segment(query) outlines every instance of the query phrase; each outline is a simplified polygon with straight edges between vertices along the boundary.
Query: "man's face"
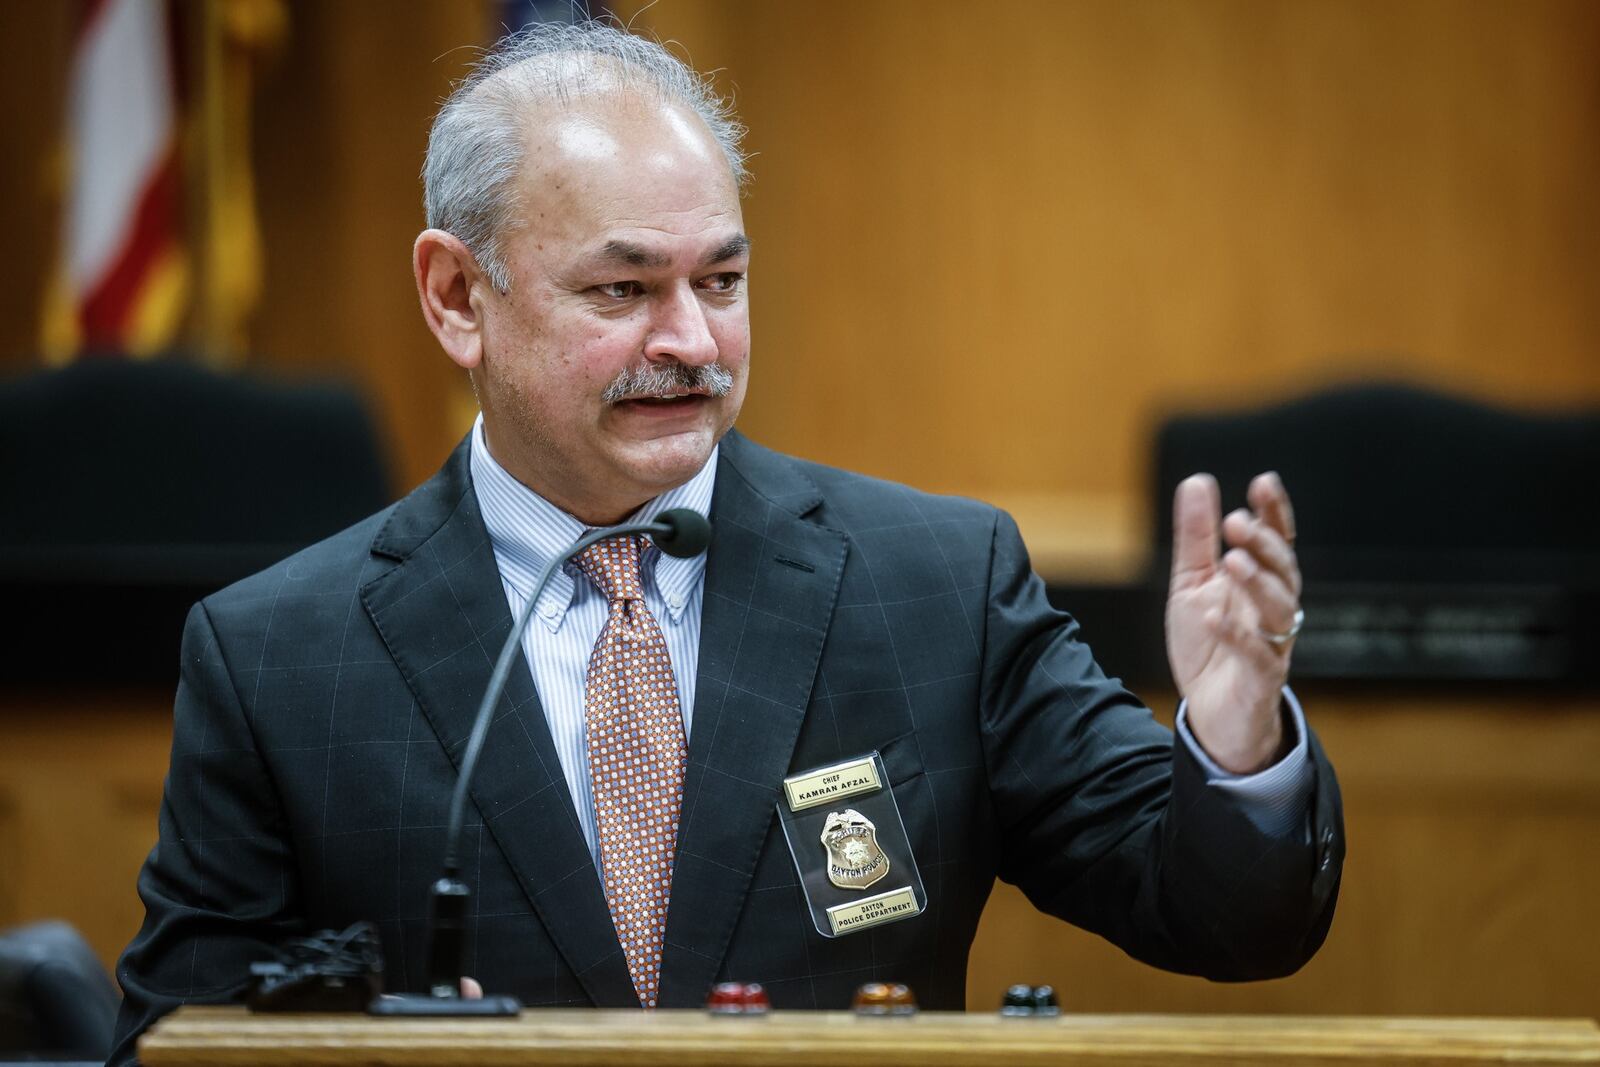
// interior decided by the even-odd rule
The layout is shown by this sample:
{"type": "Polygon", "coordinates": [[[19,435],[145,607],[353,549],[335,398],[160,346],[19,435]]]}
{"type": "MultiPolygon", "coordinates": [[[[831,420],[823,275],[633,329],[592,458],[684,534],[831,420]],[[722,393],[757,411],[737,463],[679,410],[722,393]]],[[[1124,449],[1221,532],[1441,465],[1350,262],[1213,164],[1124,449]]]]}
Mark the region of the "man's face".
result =
{"type": "Polygon", "coordinates": [[[532,120],[521,186],[522,219],[501,239],[513,283],[503,296],[482,285],[483,361],[474,373],[491,452],[515,477],[589,524],[616,522],[648,499],[692,478],[733,423],[743,400],[750,340],[745,275],[749,261],[738,194],[728,163],[704,125],[692,113],[649,97],[607,92],[546,109],[532,120]],[[605,396],[623,375],[622,400],[605,396]]]}

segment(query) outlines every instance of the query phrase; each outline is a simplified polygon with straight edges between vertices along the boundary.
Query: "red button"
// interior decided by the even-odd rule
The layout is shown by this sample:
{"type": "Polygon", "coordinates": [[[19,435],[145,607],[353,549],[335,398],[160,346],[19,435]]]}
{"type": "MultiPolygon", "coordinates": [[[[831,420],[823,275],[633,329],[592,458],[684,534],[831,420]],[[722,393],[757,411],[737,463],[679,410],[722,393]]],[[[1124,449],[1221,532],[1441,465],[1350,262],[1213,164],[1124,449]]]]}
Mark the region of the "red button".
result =
{"type": "Polygon", "coordinates": [[[770,1011],[770,1001],[762,985],[758,983],[725,982],[714,986],[706,1002],[706,1009],[715,1014],[763,1014],[770,1011]]]}

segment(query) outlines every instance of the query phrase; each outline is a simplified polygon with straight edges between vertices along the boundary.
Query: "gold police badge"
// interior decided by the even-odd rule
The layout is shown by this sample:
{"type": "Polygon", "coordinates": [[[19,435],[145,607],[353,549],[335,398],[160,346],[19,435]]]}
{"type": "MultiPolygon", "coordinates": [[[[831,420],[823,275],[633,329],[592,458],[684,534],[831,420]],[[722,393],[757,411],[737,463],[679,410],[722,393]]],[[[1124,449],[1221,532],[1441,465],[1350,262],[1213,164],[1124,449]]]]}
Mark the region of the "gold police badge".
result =
{"type": "Polygon", "coordinates": [[[865,889],[883,878],[890,870],[890,862],[877,843],[875,825],[863,815],[853,809],[846,809],[841,812],[829,812],[821,836],[821,841],[827,850],[829,879],[834,885],[844,889],[865,889]]]}

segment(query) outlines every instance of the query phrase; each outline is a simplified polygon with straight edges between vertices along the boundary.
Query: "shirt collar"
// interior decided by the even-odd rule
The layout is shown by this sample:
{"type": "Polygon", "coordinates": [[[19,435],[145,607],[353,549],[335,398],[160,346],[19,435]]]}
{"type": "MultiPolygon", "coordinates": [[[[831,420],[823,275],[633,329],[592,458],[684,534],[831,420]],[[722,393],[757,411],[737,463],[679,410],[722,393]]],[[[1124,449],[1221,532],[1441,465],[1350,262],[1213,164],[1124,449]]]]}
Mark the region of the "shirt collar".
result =
{"type": "MultiPolygon", "coordinates": [[[[590,528],[517,480],[489,453],[480,414],[471,433],[470,468],[480,509],[503,580],[525,601],[543,568],[590,528]]],[[[647,588],[653,583],[673,624],[680,620],[704,576],[706,554],[685,558],[667,556],[649,544],[641,560],[642,580],[647,588]]],[[[688,481],[645,503],[624,522],[647,522],[663,511],[684,506],[708,515],[713,495],[719,446],[715,447],[705,465],[688,481]]],[[[534,609],[551,632],[557,631],[575,597],[599,594],[571,563],[553,574],[534,609]]]]}

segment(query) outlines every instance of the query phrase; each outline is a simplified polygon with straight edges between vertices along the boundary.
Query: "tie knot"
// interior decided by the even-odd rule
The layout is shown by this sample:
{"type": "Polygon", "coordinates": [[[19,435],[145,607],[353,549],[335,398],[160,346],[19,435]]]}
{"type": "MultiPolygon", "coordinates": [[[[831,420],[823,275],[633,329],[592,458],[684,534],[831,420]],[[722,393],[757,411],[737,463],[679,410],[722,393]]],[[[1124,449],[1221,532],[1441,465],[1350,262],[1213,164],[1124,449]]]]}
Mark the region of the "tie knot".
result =
{"type": "Polygon", "coordinates": [[[605,539],[587,548],[576,557],[577,564],[590,581],[612,602],[643,600],[643,593],[640,566],[644,539],[636,534],[605,539]]]}

